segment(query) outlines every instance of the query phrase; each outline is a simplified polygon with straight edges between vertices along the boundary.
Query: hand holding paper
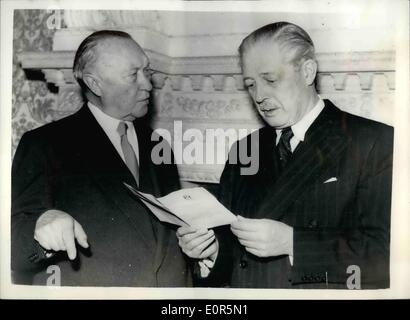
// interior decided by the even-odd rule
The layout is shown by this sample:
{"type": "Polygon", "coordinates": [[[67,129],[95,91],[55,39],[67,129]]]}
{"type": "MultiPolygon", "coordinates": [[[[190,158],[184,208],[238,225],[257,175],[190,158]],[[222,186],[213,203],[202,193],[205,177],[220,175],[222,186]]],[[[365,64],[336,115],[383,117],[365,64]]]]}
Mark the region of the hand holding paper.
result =
{"type": "Polygon", "coordinates": [[[232,223],[234,221],[236,221],[236,216],[223,206],[213,195],[203,188],[194,188],[178,190],[158,199],[149,194],[143,193],[124,183],[130,191],[142,201],[160,221],[166,222],[181,226],[190,226],[197,229],[207,229],[232,223]]]}
{"type": "Polygon", "coordinates": [[[198,259],[198,263],[200,270],[200,275],[203,279],[208,276],[215,263],[218,254],[219,248],[219,244],[213,230],[201,229],[197,229],[190,227],[180,227],[177,231],[176,235],[178,239],[178,243],[182,250],[187,256],[191,258],[198,259]]]}
{"type": "Polygon", "coordinates": [[[177,237],[179,241],[179,245],[184,253],[188,256],[192,258],[199,259],[210,258],[214,261],[216,255],[218,251],[218,243],[215,237],[214,231],[205,229],[197,229],[190,227],[180,227],[177,231],[177,237]]]}

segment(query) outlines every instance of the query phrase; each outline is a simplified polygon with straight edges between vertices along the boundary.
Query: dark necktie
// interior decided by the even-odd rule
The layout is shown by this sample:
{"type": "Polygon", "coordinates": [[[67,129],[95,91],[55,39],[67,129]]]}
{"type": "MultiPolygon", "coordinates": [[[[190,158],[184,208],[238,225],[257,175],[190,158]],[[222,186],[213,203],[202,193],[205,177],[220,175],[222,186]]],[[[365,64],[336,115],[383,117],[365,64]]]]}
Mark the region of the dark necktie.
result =
{"type": "Polygon", "coordinates": [[[127,138],[127,133],[128,125],[124,122],[120,122],[117,130],[120,136],[121,141],[121,145],[125,161],[126,164],[129,169],[133,175],[135,179],[138,186],[139,186],[139,170],[138,161],[135,154],[133,149],[127,138]]]}
{"type": "Polygon", "coordinates": [[[284,168],[292,154],[291,146],[290,145],[290,141],[294,134],[293,133],[291,127],[288,127],[283,129],[279,140],[278,146],[277,144],[279,156],[282,168],[284,168]]]}

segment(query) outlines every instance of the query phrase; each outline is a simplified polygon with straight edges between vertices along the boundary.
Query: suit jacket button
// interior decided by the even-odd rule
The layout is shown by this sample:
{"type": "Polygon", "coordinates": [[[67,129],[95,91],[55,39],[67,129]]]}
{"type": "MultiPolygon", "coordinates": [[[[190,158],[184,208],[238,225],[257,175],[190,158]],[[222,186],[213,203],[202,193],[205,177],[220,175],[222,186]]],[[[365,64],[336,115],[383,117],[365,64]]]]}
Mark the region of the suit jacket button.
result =
{"type": "Polygon", "coordinates": [[[318,224],[317,221],[318,220],[312,219],[309,223],[309,228],[316,228],[318,224]]]}
{"type": "Polygon", "coordinates": [[[245,268],[246,268],[248,264],[246,260],[241,260],[239,264],[240,268],[244,269],[245,268]]]}

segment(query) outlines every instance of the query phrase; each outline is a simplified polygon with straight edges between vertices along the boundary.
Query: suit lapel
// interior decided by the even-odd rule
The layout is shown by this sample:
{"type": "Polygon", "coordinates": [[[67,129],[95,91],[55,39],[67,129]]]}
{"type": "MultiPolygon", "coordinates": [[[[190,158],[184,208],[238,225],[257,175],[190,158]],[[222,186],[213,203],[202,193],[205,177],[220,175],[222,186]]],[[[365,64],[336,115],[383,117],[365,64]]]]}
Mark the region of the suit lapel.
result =
{"type": "Polygon", "coordinates": [[[133,199],[123,184],[124,181],[136,188],[135,180],[118,153],[103,130],[90,112],[88,107],[84,106],[80,112],[79,116],[82,122],[78,129],[82,131],[79,142],[83,147],[82,151],[84,155],[83,158],[86,163],[84,164],[95,182],[103,193],[105,194],[108,201],[112,201],[129,220],[136,231],[139,237],[149,250],[152,250],[152,245],[155,240],[150,222],[146,215],[150,215],[146,210],[139,202],[133,199]]]}
{"type": "MultiPolygon", "coordinates": [[[[161,180],[158,176],[151,158],[151,151],[153,147],[153,143],[151,137],[151,132],[141,120],[137,119],[133,124],[137,134],[139,148],[140,168],[140,188],[142,192],[149,193],[157,197],[164,196],[161,192],[161,188],[159,184],[161,180]]],[[[153,221],[156,227],[156,239],[157,243],[154,254],[155,255],[154,262],[155,271],[159,269],[164,259],[170,243],[169,238],[172,235],[171,228],[159,221],[153,221]]]]}
{"type": "Polygon", "coordinates": [[[346,141],[342,137],[337,129],[338,125],[337,116],[340,112],[336,107],[327,102],[325,108],[306,133],[305,140],[299,144],[294,153],[292,159],[271,186],[264,200],[256,215],[258,218],[267,217],[277,220],[283,219],[287,212],[287,208],[313,183],[319,180],[334,161],[346,147],[346,141]]]}

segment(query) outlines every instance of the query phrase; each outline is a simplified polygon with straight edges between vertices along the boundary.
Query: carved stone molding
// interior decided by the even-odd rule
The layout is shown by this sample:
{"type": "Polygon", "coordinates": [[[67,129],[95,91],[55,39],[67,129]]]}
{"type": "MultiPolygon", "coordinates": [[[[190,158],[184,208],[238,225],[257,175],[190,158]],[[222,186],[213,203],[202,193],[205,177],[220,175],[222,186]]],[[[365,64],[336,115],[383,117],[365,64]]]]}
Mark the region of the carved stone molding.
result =
{"type": "MultiPolygon", "coordinates": [[[[151,61],[152,67],[157,71],[165,74],[178,75],[237,75],[241,74],[238,56],[189,57],[178,57],[174,58],[148,49],[145,49],[151,61]]],[[[369,72],[380,73],[393,72],[395,69],[395,51],[383,51],[381,52],[362,52],[340,53],[318,53],[317,57],[319,68],[319,73],[354,73],[369,72]]],[[[59,69],[71,69],[75,53],[74,51],[55,51],[51,52],[24,52],[19,55],[19,59],[22,64],[23,68],[46,69],[44,68],[59,69]]]]}
{"type": "MultiPolygon", "coordinates": [[[[207,92],[218,91],[229,91],[244,90],[237,57],[170,58],[152,51],[148,51],[153,69],[157,72],[153,77],[154,85],[157,89],[161,89],[168,84],[174,90],[188,92],[198,90],[207,92]]],[[[394,75],[394,52],[377,52],[373,53],[354,53],[326,54],[318,55],[319,70],[318,81],[319,87],[322,91],[335,90],[345,90],[347,83],[356,76],[356,89],[363,90],[372,90],[374,79],[379,76],[378,89],[389,90],[395,90],[394,75]]],[[[65,84],[75,83],[71,70],[74,52],[64,51],[60,52],[23,52],[19,56],[23,69],[39,69],[43,71],[46,77],[47,81],[59,87],[65,84]]]]}

